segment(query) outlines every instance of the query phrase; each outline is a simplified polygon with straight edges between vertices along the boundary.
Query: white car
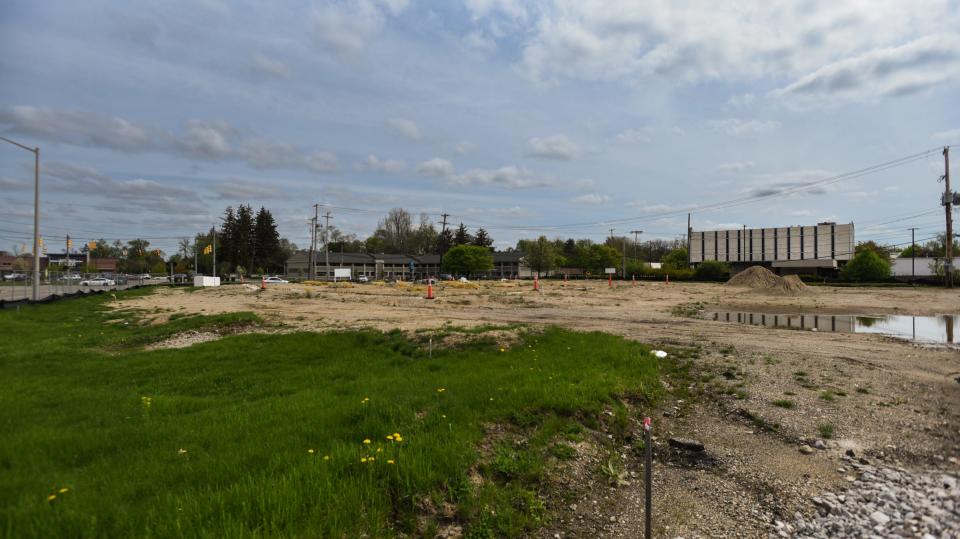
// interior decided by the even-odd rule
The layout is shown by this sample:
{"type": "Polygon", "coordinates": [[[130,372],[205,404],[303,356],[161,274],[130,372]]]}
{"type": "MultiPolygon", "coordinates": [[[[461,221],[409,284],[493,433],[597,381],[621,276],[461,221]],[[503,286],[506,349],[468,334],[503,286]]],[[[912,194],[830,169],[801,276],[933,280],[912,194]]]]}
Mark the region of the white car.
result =
{"type": "Polygon", "coordinates": [[[271,284],[286,284],[290,282],[288,281],[283,279],[275,276],[270,276],[272,277],[266,277],[263,281],[264,283],[271,284]]]}
{"type": "Polygon", "coordinates": [[[360,275],[357,280],[361,283],[365,283],[369,282],[369,278],[365,275],[360,275]]]}
{"type": "Polygon", "coordinates": [[[80,282],[80,286],[116,286],[116,281],[102,277],[98,277],[96,278],[89,279],[80,282]]]}

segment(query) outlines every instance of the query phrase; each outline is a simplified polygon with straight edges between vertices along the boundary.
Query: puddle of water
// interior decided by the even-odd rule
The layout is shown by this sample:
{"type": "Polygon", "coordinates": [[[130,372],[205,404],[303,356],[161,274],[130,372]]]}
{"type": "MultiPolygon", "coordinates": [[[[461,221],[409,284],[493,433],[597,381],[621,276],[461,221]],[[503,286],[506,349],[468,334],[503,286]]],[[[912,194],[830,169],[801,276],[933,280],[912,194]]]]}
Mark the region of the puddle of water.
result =
{"type": "Polygon", "coordinates": [[[960,336],[954,332],[960,330],[960,315],[911,316],[901,315],[842,315],[820,314],[775,314],[729,311],[711,311],[704,314],[706,319],[729,322],[774,327],[792,328],[825,332],[866,333],[880,334],[917,342],[954,344],[960,342],[960,336]]]}

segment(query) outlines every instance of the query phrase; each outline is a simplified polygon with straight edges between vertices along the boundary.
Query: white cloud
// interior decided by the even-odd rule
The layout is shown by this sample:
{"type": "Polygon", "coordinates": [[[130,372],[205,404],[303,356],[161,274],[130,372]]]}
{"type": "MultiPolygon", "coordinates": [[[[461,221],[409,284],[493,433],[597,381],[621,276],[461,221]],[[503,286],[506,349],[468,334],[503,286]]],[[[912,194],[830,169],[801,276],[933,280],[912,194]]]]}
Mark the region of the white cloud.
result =
{"type": "Polygon", "coordinates": [[[639,129],[630,128],[619,133],[614,137],[614,141],[619,144],[628,144],[632,145],[643,144],[647,144],[652,142],[653,128],[646,127],[639,129]]]}
{"type": "Polygon", "coordinates": [[[463,186],[478,185],[490,185],[513,189],[520,188],[541,187],[549,185],[549,182],[535,179],[531,171],[514,165],[510,165],[494,169],[473,169],[460,174],[451,175],[448,179],[450,183],[463,186]]]}
{"type": "Polygon", "coordinates": [[[261,183],[232,179],[228,181],[221,181],[216,183],[211,186],[211,190],[216,193],[218,199],[241,201],[270,199],[277,198],[278,192],[274,186],[261,183]]]}
{"type": "MultiPolygon", "coordinates": [[[[818,0],[787,4],[757,0],[738,2],[736,9],[720,6],[708,0],[696,0],[680,3],[658,0],[639,2],[632,0],[552,0],[538,3],[527,13],[533,20],[518,27],[515,36],[521,43],[520,70],[533,80],[547,82],[569,79],[592,80],[624,80],[635,84],[653,78],[678,83],[720,79],[748,81],[800,76],[824,65],[881,48],[896,46],[916,37],[943,34],[953,35],[960,16],[950,2],[935,0],[900,1],[818,0]]],[[[474,16],[493,21],[503,12],[488,1],[480,1],[471,10],[474,16]]]]}
{"type": "Polygon", "coordinates": [[[337,169],[336,157],[333,153],[319,150],[307,155],[292,144],[248,136],[226,122],[192,120],[187,123],[182,135],[157,127],[142,125],[117,117],[106,117],[94,113],[20,106],[0,108],[0,126],[6,126],[11,133],[26,134],[40,138],[82,146],[108,149],[129,153],[162,152],[190,159],[216,160],[239,159],[258,169],[281,168],[300,168],[315,172],[329,172],[337,169]]]}
{"type": "Polygon", "coordinates": [[[843,59],[823,66],[782,88],[772,91],[770,95],[799,107],[813,106],[853,101],[874,100],[883,97],[908,95],[948,82],[960,79],[960,37],[953,35],[926,36],[903,45],[873,50],[858,56],[843,59]]]}
{"type": "Polygon", "coordinates": [[[477,148],[477,145],[472,142],[468,141],[460,141],[453,146],[454,152],[458,155],[464,155],[471,152],[477,148]]]}
{"type": "Polygon", "coordinates": [[[371,171],[387,173],[396,173],[401,172],[406,168],[406,164],[402,161],[398,160],[382,160],[370,153],[364,160],[355,164],[354,169],[362,171],[371,171]]]}
{"type": "Polygon", "coordinates": [[[411,120],[402,118],[391,118],[386,121],[387,127],[396,133],[411,140],[418,141],[421,139],[421,133],[416,123],[411,120]]]}
{"type": "Polygon", "coordinates": [[[603,204],[609,201],[610,197],[606,195],[602,195],[597,193],[590,193],[578,196],[571,199],[572,202],[580,204],[593,205],[598,205],[603,204]]]}
{"type": "Polygon", "coordinates": [[[420,173],[426,176],[441,178],[445,178],[454,174],[454,168],[451,162],[445,159],[439,158],[433,158],[418,165],[417,170],[420,173]]]}
{"type": "Polygon", "coordinates": [[[568,160],[572,159],[578,156],[580,152],[578,146],[564,135],[559,134],[541,138],[531,138],[528,142],[528,146],[527,155],[537,157],[553,159],[568,160]]]}
{"type": "Polygon", "coordinates": [[[717,166],[717,171],[722,172],[741,172],[755,167],[757,165],[752,161],[741,161],[735,162],[721,164],[717,166]]]}
{"type": "Polygon", "coordinates": [[[285,79],[290,77],[290,69],[287,64],[280,60],[268,57],[260,52],[255,52],[251,59],[251,65],[255,71],[277,78],[285,79]]]}
{"type": "Polygon", "coordinates": [[[187,124],[186,133],[179,142],[180,147],[190,156],[209,159],[221,159],[230,155],[232,150],[229,140],[236,135],[236,130],[224,122],[210,122],[192,121],[187,124]]]}
{"type": "Polygon", "coordinates": [[[397,15],[401,13],[406,10],[409,5],[409,0],[381,0],[383,4],[387,7],[392,14],[397,15]]]}
{"type": "Polygon", "coordinates": [[[342,58],[351,59],[358,57],[363,51],[369,41],[382,30],[384,23],[384,18],[380,10],[367,0],[358,0],[347,4],[324,4],[317,7],[314,11],[312,19],[314,30],[319,41],[342,58]]]}
{"type": "Polygon", "coordinates": [[[475,19],[486,17],[495,14],[499,14],[510,18],[521,19],[525,19],[528,14],[524,0],[464,0],[465,4],[475,19]]]}
{"type": "Polygon", "coordinates": [[[586,191],[590,191],[595,190],[596,184],[595,180],[591,179],[582,179],[576,181],[574,185],[577,190],[586,191]]]}
{"type": "Polygon", "coordinates": [[[670,212],[678,209],[676,207],[666,204],[650,204],[644,201],[637,201],[626,204],[628,207],[635,208],[641,213],[655,213],[653,214],[670,212]]]}
{"type": "Polygon", "coordinates": [[[304,166],[309,170],[319,173],[335,172],[338,168],[338,162],[335,154],[327,151],[315,151],[304,159],[304,166]]]}
{"type": "Polygon", "coordinates": [[[714,130],[733,136],[752,135],[770,132],[777,130],[780,126],[779,122],[773,121],[745,120],[737,118],[729,118],[727,119],[711,121],[709,124],[714,130]]]}
{"type": "Polygon", "coordinates": [[[465,44],[472,48],[487,52],[491,52],[495,50],[497,46],[495,40],[491,37],[479,31],[472,31],[463,38],[465,44]]]}
{"type": "Polygon", "coordinates": [[[728,99],[724,106],[725,109],[731,109],[747,107],[756,101],[756,95],[752,93],[743,93],[745,94],[734,95],[729,98],[728,99]]]}
{"type": "Polygon", "coordinates": [[[157,129],[141,126],[121,118],[103,116],[87,112],[42,108],[27,106],[0,107],[0,125],[9,125],[9,131],[82,146],[103,147],[125,152],[136,152],[149,150],[165,143],[167,134],[157,129]]]}
{"type": "Polygon", "coordinates": [[[955,142],[960,141],[960,128],[956,129],[952,129],[938,132],[933,134],[931,138],[944,141],[951,142],[955,142]]]}

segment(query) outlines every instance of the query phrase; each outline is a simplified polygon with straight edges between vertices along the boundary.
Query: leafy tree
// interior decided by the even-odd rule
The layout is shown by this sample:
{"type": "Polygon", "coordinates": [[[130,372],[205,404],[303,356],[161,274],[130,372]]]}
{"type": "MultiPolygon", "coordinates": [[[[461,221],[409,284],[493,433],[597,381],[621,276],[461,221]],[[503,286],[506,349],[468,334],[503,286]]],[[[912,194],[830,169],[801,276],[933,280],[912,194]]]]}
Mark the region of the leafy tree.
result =
{"type": "Polygon", "coordinates": [[[437,252],[438,244],[438,234],[427,214],[423,213],[420,216],[420,223],[413,235],[413,239],[411,249],[411,254],[423,255],[437,252]]]}
{"type": "Polygon", "coordinates": [[[713,260],[707,260],[698,264],[694,272],[694,278],[701,280],[713,280],[713,281],[725,279],[730,276],[730,268],[725,262],[713,260]]]}
{"type": "MultiPolygon", "coordinates": [[[[232,267],[238,264],[239,251],[238,240],[239,234],[237,218],[232,207],[228,206],[225,210],[220,232],[218,235],[218,255],[221,261],[225,261],[228,266],[232,267]]],[[[211,241],[205,241],[203,245],[209,245],[211,241]]]]}
{"type": "Polygon", "coordinates": [[[672,250],[664,256],[661,260],[664,269],[684,269],[689,267],[688,260],[688,252],[686,247],[681,247],[672,250]]]}
{"type": "Polygon", "coordinates": [[[397,207],[390,210],[385,218],[380,221],[374,235],[379,238],[382,246],[382,252],[394,254],[398,254],[406,252],[411,246],[413,237],[413,231],[412,218],[411,214],[402,208],[397,207]]]}
{"type": "Polygon", "coordinates": [[[240,205],[237,211],[235,229],[230,237],[231,244],[227,254],[223,259],[225,263],[223,266],[226,272],[230,272],[237,264],[246,267],[254,267],[255,231],[255,220],[251,206],[247,205],[240,205]]]}
{"type": "Polygon", "coordinates": [[[472,243],[473,239],[464,224],[461,222],[457,230],[454,235],[453,241],[454,245],[468,245],[472,243]]]}
{"type": "Polygon", "coordinates": [[[855,249],[855,256],[865,251],[872,251],[889,264],[892,262],[892,247],[881,245],[871,240],[872,241],[862,242],[858,243],[855,249]]]}
{"type": "Polygon", "coordinates": [[[535,240],[519,240],[517,247],[523,254],[527,265],[536,272],[539,277],[542,272],[549,272],[556,264],[556,252],[552,243],[548,241],[545,236],[541,236],[535,240]]]}
{"type": "Polygon", "coordinates": [[[474,275],[478,273],[491,270],[493,267],[493,258],[491,252],[487,248],[478,246],[468,245],[458,245],[451,248],[443,257],[443,262],[448,271],[458,274],[465,275],[474,275]]]}
{"type": "Polygon", "coordinates": [[[873,249],[862,249],[852,260],[845,265],[841,271],[842,276],[848,280],[857,281],[883,281],[889,279],[891,274],[891,264],[873,249]]]}
{"type": "Polygon", "coordinates": [[[494,240],[490,237],[485,229],[481,227],[477,231],[473,239],[473,245],[490,249],[493,244],[494,240]]]}
{"type": "Polygon", "coordinates": [[[581,267],[586,271],[596,274],[603,274],[606,268],[617,266],[621,259],[621,253],[614,248],[608,245],[591,243],[580,247],[579,259],[581,267]]]}

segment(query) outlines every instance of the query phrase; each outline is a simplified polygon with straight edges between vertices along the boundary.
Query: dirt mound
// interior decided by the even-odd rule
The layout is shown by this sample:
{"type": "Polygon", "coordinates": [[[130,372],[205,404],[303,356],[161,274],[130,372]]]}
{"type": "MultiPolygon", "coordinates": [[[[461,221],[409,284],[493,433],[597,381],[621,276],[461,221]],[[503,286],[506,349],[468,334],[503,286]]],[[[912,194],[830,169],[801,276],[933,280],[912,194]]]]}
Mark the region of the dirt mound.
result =
{"type": "Polygon", "coordinates": [[[744,287],[756,289],[762,289],[774,287],[781,284],[782,279],[771,271],[761,266],[751,266],[745,270],[736,274],[728,280],[726,284],[730,286],[744,287]]]}
{"type": "Polygon", "coordinates": [[[806,294],[810,291],[797,275],[790,275],[783,277],[778,276],[769,270],[761,266],[752,266],[732,277],[726,284],[731,286],[751,288],[753,292],[768,295],[776,295],[793,296],[806,294]]]}

